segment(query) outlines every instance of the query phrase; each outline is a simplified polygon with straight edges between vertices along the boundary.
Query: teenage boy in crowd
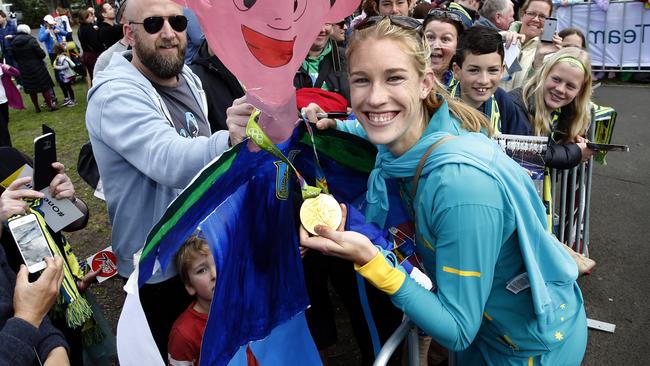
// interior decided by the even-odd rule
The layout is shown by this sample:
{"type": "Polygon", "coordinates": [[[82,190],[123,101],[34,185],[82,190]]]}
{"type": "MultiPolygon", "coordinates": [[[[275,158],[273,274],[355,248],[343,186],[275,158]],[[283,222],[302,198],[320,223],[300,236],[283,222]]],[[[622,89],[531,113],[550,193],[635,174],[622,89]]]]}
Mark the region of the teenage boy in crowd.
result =
{"type": "Polygon", "coordinates": [[[453,66],[454,77],[460,82],[449,90],[450,94],[458,97],[469,105],[478,109],[488,117],[495,133],[529,135],[529,127],[526,116],[518,109],[505,90],[499,87],[499,84],[504,72],[504,49],[502,37],[496,30],[483,26],[474,26],[464,31],[460,37],[457,49],[455,62],[453,66]]]}
{"type": "Polygon", "coordinates": [[[198,365],[202,340],[209,312],[217,278],[215,262],[207,242],[203,239],[193,235],[182,246],[176,256],[176,265],[186,290],[190,295],[195,297],[195,301],[183,312],[173,325],[169,338],[168,349],[169,365],[198,365]]]}
{"type": "Polygon", "coordinates": [[[347,60],[344,49],[338,47],[337,43],[330,38],[333,28],[332,23],[326,23],[321,26],[321,30],[312,45],[307,56],[294,77],[294,86],[296,89],[309,88],[319,88],[328,91],[334,92],[341,95],[350,103],[349,83],[347,76],[347,60]]]}

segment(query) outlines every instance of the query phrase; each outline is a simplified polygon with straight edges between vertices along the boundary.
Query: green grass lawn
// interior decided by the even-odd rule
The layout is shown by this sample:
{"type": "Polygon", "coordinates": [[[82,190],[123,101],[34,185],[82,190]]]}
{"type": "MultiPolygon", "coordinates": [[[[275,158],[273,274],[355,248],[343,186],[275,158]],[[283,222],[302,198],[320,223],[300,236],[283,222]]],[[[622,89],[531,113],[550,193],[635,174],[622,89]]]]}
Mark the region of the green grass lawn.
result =
{"type": "MultiPolygon", "coordinates": [[[[77,105],[73,107],[60,107],[55,112],[50,112],[45,108],[41,108],[42,113],[36,113],[33,105],[28,95],[22,93],[26,110],[9,110],[9,128],[13,146],[28,155],[33,156],[33,139],[42,134],[41,125],[46,124],[56,132],[57,155],[58,160],[66,166],[66,172],[73,182],[77,196],[86,202],[90,211],[90,219],[87,227],[80,231],[66,234],[78,259],[84,259],[98,251],[110,245],[110,236],[111,230],[104,201],[93,196],[94,190],[79,177],[76,170],[76,164],[81,146],[89,140],[85,124],[86,101],[87,87],[85,81],[80,81],[73,85],[77,105]]],[[[92,291],[102,307],[111,327],[115,328],[122,303],[123,293],[120,288],[122,284],[118,281],[113,279],[100,284],[94,285],[92,291]]],[[[57,84],[56,93],[60,105],[63,100],[63,94],[57,84]]],[[[42,105],[44,101],[39,93],[39,104],[42,105]]]]}

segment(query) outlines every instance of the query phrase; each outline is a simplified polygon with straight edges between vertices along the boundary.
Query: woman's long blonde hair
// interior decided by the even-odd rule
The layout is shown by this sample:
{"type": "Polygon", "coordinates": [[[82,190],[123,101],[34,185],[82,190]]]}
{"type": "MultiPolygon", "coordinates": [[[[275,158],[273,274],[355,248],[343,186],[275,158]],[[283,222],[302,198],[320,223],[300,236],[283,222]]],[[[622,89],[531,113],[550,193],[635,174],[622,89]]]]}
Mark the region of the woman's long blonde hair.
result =
{"type": "Polygon", "coordinates": [[[533,128],[533,135],[538,136],[548,136],[552,132],[550,128],[552,124],[551,117],[553,110],[546,106],[544,99],[544,84],[552,68],[560,62],[568,62],[572,59],[580,63],[584,71],[584,79],[580,91],[571,103],[566,106],[562,107],[559,124],[554,132],[556,141],[564,143],[571,142],[579,135],[583,135],[589,126],[591,116],[590,109],[592,76],[590,64],[590,58],[587,52],[576,47],[568,47],[560,50],[551,56],[537,73],[523,86],[523,101],[529,114],[534,110],[534,115],[528,116],[533,128]]]}
{"type": "MultiPolygon", "coordinates": [[[[369,27],[354,31],[347,49],[348,61],[360,43],[367,41],[386,39],[393,40],[401,44],[404,52],[412,57],[414,65],[419,76],[423,76],[426,72],[431,70],[430,59],[430,49],[427,42],[414,30],[407,29],[400,26],[393,25],[387,17],[369,27]]],[[[429,95],[423,100],[424,124],[428,123],[430,118],[446,99],[450,110],[461,122],[461,127],[471,132],[481,132],[482,128],[491,136],[492,130],[486,117],[477,110],[451,97],[441,84],[436,81],[429,95]]]]}

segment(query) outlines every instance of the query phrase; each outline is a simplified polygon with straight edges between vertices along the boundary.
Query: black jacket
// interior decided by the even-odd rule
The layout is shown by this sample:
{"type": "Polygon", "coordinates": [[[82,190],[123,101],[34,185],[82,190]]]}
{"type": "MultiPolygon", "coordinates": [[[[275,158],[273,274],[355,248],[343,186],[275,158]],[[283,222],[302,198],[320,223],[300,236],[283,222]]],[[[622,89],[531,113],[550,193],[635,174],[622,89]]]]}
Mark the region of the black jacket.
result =
{"type": "Polygon", "coordinates": [[[93,24],[87,23],[83,23],[79,26],[78,33],[78,38],[84,53],[85,52],[90,52],[100,54],[104,49],[103,45],[99,39],[99,33],[97,29],[95,29],[93,24]]]}
{"type": "Polygon", "coordinates": [[[52,88],[54,85],[49,73],[43,60],[46,56],[45,51],[40,46],[34,36],[21,33],[14,37],[9,48],[9,53],[17,63],[23,82],[23,86],[26,93],[34,93],[43,92],[52,88]]]}
{"type": "Polygon", "coordinates": [[[204,40],[197,53],[189,66],[194,73],[200,78],[205,92],[208,106],[208,118],[212,133],[219,130],[227,130],[226,119],[226,109],[231,106],[234,100],[244,95],[244,90],[236,78],[222,63],[216,56],[209,56],[207,41],[204,40]]]}
{"type": "Polygon", "coordinates": [[[115,24],[113,25],[104,22],[100,22],[98,26],[98,36],[100,43],[104,46],[100,53],[107,49],[117,42],[123,38],[123,29],[122,25],[115,24]]]}
{"type": "Polygon", "coordinates": [[[350,106],[350,92],[347,74],[347,59],[345,55],[345,51],[337,46],[331,39],[332,51],[323,58],[319,67],[319,76],[316,81],[316,83],[312,83],[312,80],[307,71],[301,66],[294,78],[294,85],[296,89],[307,88],[320,88],[325,81],[332,92],[335,92],[344,96],[350,106]]]}
{"type": "MultiPolygon", "coordinates": [[[[549,136],[549,142],[544,159],[546,166],[559,169],[569,169],[574,167],[581,163],[582,154],[579,146],[575,143],[557,144],[549,136]]],[[[526,109],[523,99],[523,92],[522,88],[516,88],[509,92],[510,95],[517,106],[528,117],[530,125],[532,126],[532,119],[535,112],[534,100],[529,101],[529,110],[526,109]]],[[[562,113],[559,118],[557,130],[562,131],[564,126],[568,125],[570,117],[566,113],[562,113]]],[[[528,134],[532,134],[532,129],[528,134]]]]}

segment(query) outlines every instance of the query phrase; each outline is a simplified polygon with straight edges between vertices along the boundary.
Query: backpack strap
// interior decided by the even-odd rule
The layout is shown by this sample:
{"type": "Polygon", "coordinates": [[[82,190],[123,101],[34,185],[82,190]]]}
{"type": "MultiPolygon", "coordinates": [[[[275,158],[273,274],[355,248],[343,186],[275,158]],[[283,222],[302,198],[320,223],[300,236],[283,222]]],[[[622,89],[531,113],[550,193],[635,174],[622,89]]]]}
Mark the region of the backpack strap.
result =
{"type": "Polygon", "coordinates": [[[414,201],[416,194],[421,173],[425,163],[427,159],[434,149],[441,145],[443,143],[449,140],[457,138],[454,136],[448,136],[443,137],[430,146],[423,155],[419,161],[415,173],[413,180],[411,192],[411,196],[414,201]]]}

